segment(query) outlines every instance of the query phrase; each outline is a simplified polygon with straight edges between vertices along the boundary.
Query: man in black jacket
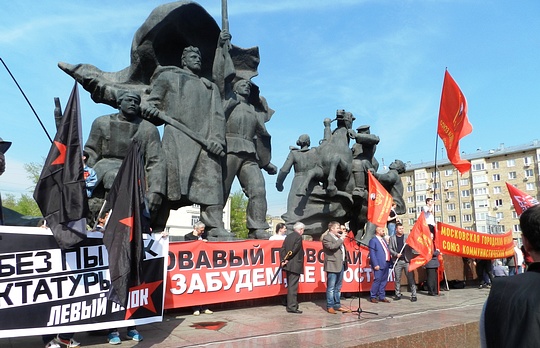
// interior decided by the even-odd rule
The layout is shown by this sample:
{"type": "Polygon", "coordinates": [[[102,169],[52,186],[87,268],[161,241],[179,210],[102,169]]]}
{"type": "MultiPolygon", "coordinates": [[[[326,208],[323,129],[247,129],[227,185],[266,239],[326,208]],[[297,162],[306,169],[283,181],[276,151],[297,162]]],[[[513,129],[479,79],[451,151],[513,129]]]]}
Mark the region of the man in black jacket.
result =
{"type": "Polygon", "coordinates": [[[529,252],[534,261],[525,273],[510,277],[501,277],[494,279],[490,294],[485,304],[480,323],[481,342],[483,347],[537,347],[540,340],[540,331],[537,326],[540,321],[540,298],[537,293],[540,288],[540,204],[524,211],[520,218],[520,225],[525,249],[529,252]]]}
{"type": "Polygon", "coordinates": [[[304,232],[305,224],[298,222],[293,226],[293,232],[286,236],[280,251],[281,264],[286,272],[287,282],[287,312],[292,313],[299,314],[303,313],[298,308],[297,294],[300,275],[304,273],[304,253],[302,241],[302,235],[304,232]]]}

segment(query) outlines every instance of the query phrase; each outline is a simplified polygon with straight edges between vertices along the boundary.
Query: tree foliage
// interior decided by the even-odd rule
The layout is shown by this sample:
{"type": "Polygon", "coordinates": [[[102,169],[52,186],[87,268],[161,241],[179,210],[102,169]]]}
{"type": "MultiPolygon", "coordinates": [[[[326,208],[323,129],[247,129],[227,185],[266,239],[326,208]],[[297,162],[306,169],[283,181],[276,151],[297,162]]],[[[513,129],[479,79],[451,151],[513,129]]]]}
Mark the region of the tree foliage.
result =
{"type": "MultiPolygon", "coordinates": [[[[31,193],[29,194],[22,194],[19,198],[12,194],[8,194],[2,198],[2,206],[9,209],[13,210],[23,215],[28,216],[42,216],[41,212],[31,193]]],[[[25,163],[24,168],[27,173],[27,178],[35,184],[37,184],[43,165],[33,162],[29,163],[25,163]]],[[[30,190],[32,193],[35,187],[31,187],[30,190]]]]}
{"type": "Polygon", "coordinates": [[[231,213],[230,217],[231,221],[231,232],[235,234],[237,238],[242,239],[247,239],[248,233],[249,232],[246,226],[247,219],[246,214],[248,199],[244,194],[242,190],[238,190],[230,195],[231,199],[231,213]]]}

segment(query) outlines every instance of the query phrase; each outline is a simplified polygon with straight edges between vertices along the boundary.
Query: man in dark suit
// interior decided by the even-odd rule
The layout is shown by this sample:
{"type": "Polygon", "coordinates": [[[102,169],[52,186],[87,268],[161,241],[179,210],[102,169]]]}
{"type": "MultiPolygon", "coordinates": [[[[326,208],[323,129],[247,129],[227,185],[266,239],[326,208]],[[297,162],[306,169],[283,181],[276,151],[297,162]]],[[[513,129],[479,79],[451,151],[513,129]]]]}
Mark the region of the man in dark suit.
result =
{"type": "Polygon", "coordinates": [[[388,303],[391,301],[385,297],[385,290],[387,283],[391,256],[389,248],[384,238],[384,227],[376,226],[375,235],[369,242],[369,252],[370,264],[374,274],[374,278],[370,292],[370,302],[374,303],[383,302],[388,303]]]}
{"type": "Polygon", "coordinates": [[[297,298],[298,286],[300,275],[304,273],[304,253],[302,241],[302,235],[304,232],[305,225],[298,221],[293,227],[294,231],[286,236],[280,251],[280,257],[282,261],[281,265],[286,272],[287,282],[287,306],[286,310],[290,313],[300,314],[303,312],[298,309],[298,303],[297,298]]]}
{"type": "Polygon", "coordinates": [[[394,262],[395,280],[395,293],[394,300],[400,300],[402,296],[401,291],[401,276],[404,271],[407,278],[408,284],[411,289],[411,294],[410,301],[413,302],[417,301],[416,293],[417,289],[413,272],[409,272],[409,263],[416,255],[414,255],[415,251],[406,243],[407,238],[404,234],[404,226],[400,223],[396,223],[396,231],[395,235],[391,236],[389,240],[389,249],[394,262]]]}
{"type": "Polygon", "coordinates": [[[326,292],[327,308],[328,313],[333,314],[337,314],[338,311],[343,312],[350,312],[350,310],[342,307],[340,302],[341,290],[344,272],[347,268],[346,257],[346,250],[343,242],[346,236],[346,234],[340,230],[340,224],[335,221],[331,221],[328,226],[329,233],[325,234],[322,240],[324,256],[324,270],[326,273],[326,282],[327,288],[326,292]]]}
{"type": "Polygon", "coordinates": [[[520,225],[522,232],[522,238],[525,249],[532,257],[534,261],[527,270],[527,272],[511,277],[499,277],[494,280],[480,320],[480,332],[482,347],[538,347],[540,340],[540,332],[538,325],[540,321],[540,298],[537,293],[540,288],[540,205],[536,205],[524,211],[520,217],[520,225]]]}

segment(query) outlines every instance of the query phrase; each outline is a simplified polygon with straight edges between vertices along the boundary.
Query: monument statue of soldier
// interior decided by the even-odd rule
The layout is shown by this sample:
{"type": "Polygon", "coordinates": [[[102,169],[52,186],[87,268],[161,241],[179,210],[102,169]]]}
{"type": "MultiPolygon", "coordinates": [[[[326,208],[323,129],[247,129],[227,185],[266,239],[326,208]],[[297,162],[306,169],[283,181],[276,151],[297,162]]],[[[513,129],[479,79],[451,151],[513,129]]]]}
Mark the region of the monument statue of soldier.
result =
{"type": "Polygon", "coordinates": [[[158,212],[164,198],[166,189],[165,164],[163,160],[160,136],[156,126],[141,117],[141,111],[140,107],[141,97],[136,91],[121,91],[118,97],[118,113],[97,117],[93,123],[84,150],[88,154],[87,165],[96,171],[98,181],[90,199],[89,204],[93,219],[96,219],[107,193],[112,186],[119,169],[133,139],[138,140],[141,145],[141,150],[144,156],[144,164],[147,186],[147,194],[146,198],[152,218],[152,225],[156,221],[158,212]]]}

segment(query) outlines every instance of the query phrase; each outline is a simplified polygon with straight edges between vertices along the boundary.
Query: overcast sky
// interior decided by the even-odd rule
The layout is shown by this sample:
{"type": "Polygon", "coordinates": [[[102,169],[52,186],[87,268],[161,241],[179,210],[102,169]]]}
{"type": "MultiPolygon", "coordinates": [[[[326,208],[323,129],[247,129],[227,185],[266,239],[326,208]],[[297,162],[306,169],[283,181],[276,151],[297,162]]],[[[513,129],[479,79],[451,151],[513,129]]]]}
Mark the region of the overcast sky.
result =
{"type": "MultiPolygon", "coordinates": [[[[381,164],[387,165],[397,158],[414,164],[435,159],[436,125],[444,71],[447,67],[467,98],[473,133],[461,141],[461,150],[467,153],[494,148],[503,143],[507,146],[524,144],[538,138],[539,112],[534,102],[538,100],[540,73],[540,2],[533,0],[513,1],[407,0],[229,0],[230,29],[234,44],[241,47],[259,46],[261,58],[258,77],[253,79],[276,113],[266,125],[273,139],[273,163],[280,167],[300,134],[307,133],[315,146],[323,135],[323,118],[334,117],[337,109],[346,109],[356,116],[354,127],[369,123],[372,132],[381,137],[376,156],[381,164]]],[[[16,78],[52,136],[55,131],[53,115],[54,97],[59,97],[65,105],[74,81],[57,67],[57,62],[90,63],[105,71],[118,71],[128,66],[132,36],[154,8],[166,1],[144,0],[99,1],[19,0],[3,2],[0,14],[0,55],[16,78]]],[[[31,110],[4,68],[0,65],[1,137],[14,143],[7,154],[7,171],[0,179],[0,193],[24,193],[30,187],[22,163],[42,162],[49,150],[50,143],[31,110]]],[[[84,140],[96,116],[115,112],[110,106],[94,104],[85,90],[80,88],[84,140]]],[[[270,215],[284,214],[292,172],[283,193],[275,191],[275,177],[266,176],[270,215]]],[[[220,0],[198,1],[221,24],[220,0]]],[[[442,142],[438,142],[438,150],[441,155],[442,142]]]]}

